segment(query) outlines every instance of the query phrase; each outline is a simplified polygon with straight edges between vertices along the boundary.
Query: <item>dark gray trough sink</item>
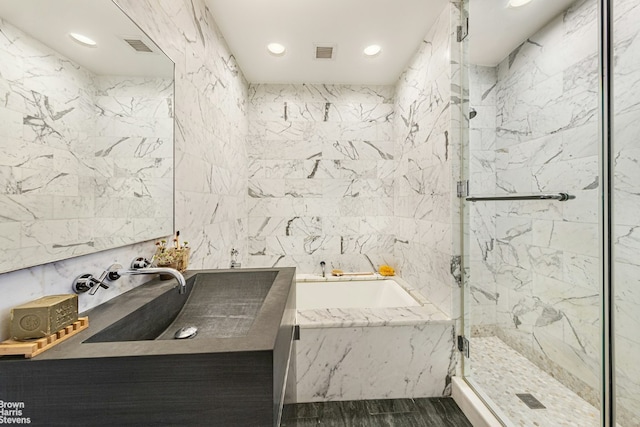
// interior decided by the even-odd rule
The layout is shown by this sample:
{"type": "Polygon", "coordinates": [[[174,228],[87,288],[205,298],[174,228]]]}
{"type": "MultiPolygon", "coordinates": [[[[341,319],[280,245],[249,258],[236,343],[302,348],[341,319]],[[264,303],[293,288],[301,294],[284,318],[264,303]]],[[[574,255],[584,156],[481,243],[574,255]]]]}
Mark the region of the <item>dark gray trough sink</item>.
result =
{"type": "Polygon", "coordinates": [[[278,272],[274,271],[264,271],[242,272],[235,271],[226,273],[199,273],[187,280],[187,293],[182,295],[171,291],[163,293],[88,339],[84,343],[133,341],[163,339],[174,339],[175,332],[184,327],[192,326],[197,327],[197,334],[193,339],[241,337],[248,333],[266,298],[278,272]]]}
{"type": "Polygon", "coordinates": [[[32,425],[60,426],[129,425],[230,425],[272,426],[278,424],[283,398],[295,318],[295,268],[275,269],[209,270],[192,271],[185,274],[188,289],[185,295],[179,294],[175,280],[164,282],[155,279],[82,314],[89,316],[89,328],[37,357],[27,360],[11,357],[0,357],[0,400],[24,403],[23,416],[29,418],[32,425]],[[186,323],[198,323],[199,331],[193,339],[173,340],[173,332],[186,323]]]}

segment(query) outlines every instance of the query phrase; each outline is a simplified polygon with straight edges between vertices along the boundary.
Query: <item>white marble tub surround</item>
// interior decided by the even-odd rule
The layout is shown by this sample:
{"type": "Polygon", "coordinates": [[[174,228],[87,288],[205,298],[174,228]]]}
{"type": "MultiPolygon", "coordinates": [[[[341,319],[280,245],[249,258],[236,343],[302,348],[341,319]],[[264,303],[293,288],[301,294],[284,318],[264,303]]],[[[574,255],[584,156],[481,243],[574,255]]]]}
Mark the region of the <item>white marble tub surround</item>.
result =
{"type": "MultiPolygon", "coordinates": [[[[340,308],[332,307],[305,309],[297,309],[297,324],[302,328],[331,328],[377,326],[405,326],[422,324],[426,322],[443,322],[450,323],[451,319],[437,307],[426,299],[423,295],[401,278],[396,276],[392,279],[409,295],[419,304],[414,306],[394,307],[360,307],[340,308]]],[[[361,281],[372,281],[372,276],[324,277],[305,274],[296,276],[296,282],[313,282],[320,283],[325,282],[340,283],[347,287],[350,282],[361,281]]],[[[375,275],[376,280],[385,280],[381,275],[375,275]]]]}
{"type": "MultiPolygon", "coordinates": [[[[420,305],[401,307],[320,308],[298,310],[297,322],[300,327],[300,340],[295,343],[296,350],[297,402],[306,402],[443,396],[448,393],[449,377],[454,373],[456,357],[454,322],[405,281],[398,277],[392,277],[394,281],[420,305]]],[[[307,275],[298,275],[298,285],[340,286],[345,287],[391,279],[377,275],[373,276],[326,277],[307,275]]]]}

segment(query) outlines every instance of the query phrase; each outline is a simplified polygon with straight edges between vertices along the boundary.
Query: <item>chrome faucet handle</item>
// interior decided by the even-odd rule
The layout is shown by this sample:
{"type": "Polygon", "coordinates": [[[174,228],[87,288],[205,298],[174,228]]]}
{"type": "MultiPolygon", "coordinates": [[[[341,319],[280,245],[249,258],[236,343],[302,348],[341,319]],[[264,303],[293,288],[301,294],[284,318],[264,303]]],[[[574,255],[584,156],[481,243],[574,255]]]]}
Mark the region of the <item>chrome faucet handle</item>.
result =
{"type": "Polygon", "coordinates": [[[143,257],[136,257],[131,263],[130,268],[133,269],[149,268],[152,264],[150,261],[143,257]]]}
{"type": "Polygon", "coordinates": [[[106,271],[109,280],[112,281],[118,280],[121,276],[118,274],[118,270],[123,269],[122,265],[115,263],[114,262],[106,271]]]}
{"type": "Polygon", "coordinates": [[[98,290],[100,288],[108,289],[110,287],[104,283],[104,281],[107,277],[108,275],[108,271],[104,271],[97,280],[92,278],[94,282],[94,284],[92,288],[89,292],[90,295],[95,295],[95,294],[98,290]]]}
{"type": "Polygon", "coordinates": [[[72,285],[73,291],[77,294],[84,293],[88,291],[90,295],[95,295],[99,288],[103,288],[107,289],[110,287],[104,281],[107,277],[109,271],[104,271],[101,276],[97,279],[91,274],[83,274],[77,277],[74,281],[72,285]]]}
{"type": "Polygon", "coordinates": [[[90,274],[82,274],[74,279],[72,286],[73,291],[77,294],[83,293],[91,290],[94,285],[95,278],[90,274]]]}

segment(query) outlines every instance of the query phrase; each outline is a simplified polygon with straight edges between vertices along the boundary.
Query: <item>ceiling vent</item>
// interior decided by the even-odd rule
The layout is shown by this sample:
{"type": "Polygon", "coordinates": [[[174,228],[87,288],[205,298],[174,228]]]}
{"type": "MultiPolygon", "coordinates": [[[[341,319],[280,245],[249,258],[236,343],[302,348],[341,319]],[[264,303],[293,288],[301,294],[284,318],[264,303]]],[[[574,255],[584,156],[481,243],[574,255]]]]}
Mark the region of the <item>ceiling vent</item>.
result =
{"type": "Polygon", "coordinates": [[[149,53],[153,52],[151,48],[145,44],[142,40],[129,38],[124,38],[124,41],[132,48],[136,51],[138,52],[149,53]]]}
{"type": "Polygon", "coordinates": [[[334,56],[335,46],[320,45],[316,45],[315,48],[315,58],[318,59],[333,59],[334,56]]]}

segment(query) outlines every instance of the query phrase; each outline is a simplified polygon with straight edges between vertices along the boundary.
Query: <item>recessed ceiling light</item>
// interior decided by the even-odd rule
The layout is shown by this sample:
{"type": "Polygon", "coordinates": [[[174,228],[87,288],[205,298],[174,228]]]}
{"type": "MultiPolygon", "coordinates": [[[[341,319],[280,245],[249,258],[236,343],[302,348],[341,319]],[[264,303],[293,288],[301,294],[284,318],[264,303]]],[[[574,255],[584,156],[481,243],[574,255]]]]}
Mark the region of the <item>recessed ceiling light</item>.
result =
{"type": "Polygon", "coordinates": [[[507,7],[514,8],[520,7],[525,5],[531,2],[533,0],[510,0],[508,3],[507,7]]]}
{"type": "Polygon", "coordinates": [[[97,43],[92,39],[84,35],[77,33],[69,33],[69,36],[77,42],[84,46],[89,47],[96,47],[97,43]]]}
{"type": "Polygon", "coordinates": [[[271,43],[267,45],[267,50],[274,55],[282,55],[285,53],[286,49],[282,44],[276,43],[271,43]]]}
{"type": "Polygon", "coordinates": [[[363,51],[365,55],[370,56],[374,56],[380,53],[381,49],[381,46],[375,44],[373,45],[367,46],[363,51]]]}

